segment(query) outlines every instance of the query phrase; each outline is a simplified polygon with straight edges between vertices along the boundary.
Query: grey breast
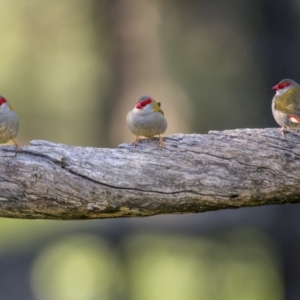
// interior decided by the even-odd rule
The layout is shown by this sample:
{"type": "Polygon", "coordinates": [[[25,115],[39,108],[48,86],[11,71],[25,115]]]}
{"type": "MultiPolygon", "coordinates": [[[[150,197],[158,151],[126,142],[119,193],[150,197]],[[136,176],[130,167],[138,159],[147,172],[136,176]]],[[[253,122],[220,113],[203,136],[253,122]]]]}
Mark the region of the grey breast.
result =
{"type": "Polygon", "coordinates": [[[163,134],[166,130],[167,126],[167,122],[165,117],[160,113],[156,112],[154,112],[147,114],[137,114],[132,111],[128,113],[127,118],[127,124],[131,132],[135,135],[139,136],[152,137],[156,135],[163,134]]]}
{"type": "Polygon", "coordinates": [[[19,119],[17,114],[13,111],[10,111],[8,112],[0,114],[0,133],[2,136],[2,142],[8,141],[9,139],[14,138],[17,136],[19,128],[19,119]]]}

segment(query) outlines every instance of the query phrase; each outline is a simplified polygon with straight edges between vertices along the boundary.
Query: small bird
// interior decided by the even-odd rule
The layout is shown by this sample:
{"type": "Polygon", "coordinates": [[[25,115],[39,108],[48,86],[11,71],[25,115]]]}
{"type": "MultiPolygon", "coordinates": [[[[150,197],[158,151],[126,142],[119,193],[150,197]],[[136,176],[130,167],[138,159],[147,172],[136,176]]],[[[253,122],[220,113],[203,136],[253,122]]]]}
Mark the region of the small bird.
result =
{"type": "Polygon", "coordinates": [[[148,96],[142,96],[136,103],[135,107],[128,113],[126,119],[127,125],[130,130],[132,134],[136,135],[136,139],[133,143],[134,146],[136,146],[139,140],[139,136],[143,136],[147,138],[152,138],[157,135],[159,136],[159,147],[162,147],[163,141],[161,135],[166,131],[167,127],[167,121],[161,108],[161,104],[148,96]]]}
{"type": "Polygon", "coordinates": [[[280,131],[285,139],[285,128],[294,129],[300,129],[300,85],[293,80],[289,79],[282,80],[276,85],[272,89],[277,91],[272,101],[272,109],[273,115],[276,121],[281,127],[280,131]]]}
{"type": "Polygon", "coordinates": [[[10,140],[12,140],[16,148],[19,148],[19,146],[15,140],[14,138],[17,136],[19,127],[19,120],[18,116],[14,111],[12,107],[6,99],[2,96],[0,96],[0,143],[5,143],[9,141],[10,140]]]}

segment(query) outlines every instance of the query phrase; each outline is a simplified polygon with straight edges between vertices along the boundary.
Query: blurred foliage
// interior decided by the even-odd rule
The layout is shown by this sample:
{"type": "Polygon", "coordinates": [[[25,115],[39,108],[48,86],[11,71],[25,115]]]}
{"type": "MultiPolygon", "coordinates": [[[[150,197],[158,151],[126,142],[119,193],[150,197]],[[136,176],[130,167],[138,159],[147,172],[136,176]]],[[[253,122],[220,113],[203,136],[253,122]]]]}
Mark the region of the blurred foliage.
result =
{"type": "MultiPolygon", "coordinates": [[[[194,115],[192,127],[198,132],[204,133],[210,130],[229,128],[252,127],[263,127],[269,123],[265,119],[265,106],[270,104],[262,72],[261,66],[255,62],[255,54],[251,46],[251,31],[241,19],[236,19],[224,7],[224,14],[220,13],[222,8],[217,6],[215,1],[190,1],[190,7],[182,3],[175,6],[169,0],[164,9],[163,43],[165,47],[166,58],[169,68],[169,74],[179,83],[184,86],[192,102],[194,115]],[[247,29],[248,35],[244,34],[247,29]]],[[[236,9],[241,8],[238,12],[246,17],[255,9],[253,1],[244,1],[233,5],[236,9]],[[245,6],[249,6],[249,10],[245,11],[245,6]]],[[[269,118],[272,113],[268,112],[269,118]]],[[[219,2],[220,7],[223,4],[219,2]]]]}
{"type": "Polygon", "coordinates": [[[131,299],[149,299],[153,300],[157,299],[197,299],[264,300],[268,299],[277,300],[283,299],[283,290],[276,260],[268,237],[256,231],[247,231],[243,230],[224,235],[222,240],[184,236],[168,236],[160,234],[141,234],[125,237],[119,248],[115,247],[113,251],[106,241],[94,235],[75,235],[53,242],[42,250],[35,262],[32,273],[32,286],[38,299],[48,300],[131,299]]]}
{"type": "Polygon", "coordinates": [[[195,238],[186,236],[138,235],[126,240],[126,253],[129,257],[127,266],[130,275],[129,280],[130,299],[171,299],[175,300],[186,299],[209,299],[248,300],[283,299],[283,291],[276,260],[272,250],[272,246],[267,237],[256,231],[238,231],[224,237],[220,240],[209,238],[195,238]]]}
{"type": "Polygon", "coordinates": [[[83,235],[85,236],[76,235],[76,236],[66,238],[51,245],[41,252],[34,265],[32,277],[32,286],[39,300],[72,300],[105,299],[111,299],[113,294],[117,291],[121,281],[118,281],[118,286],[115,286],[116,272],[117,272],[116,257],[110,248],[96,236],[83,235]]]}
{"type": "MultiPolygon", "coordinates": [[[[62,143],[86,146],[115,146],[133,138],[125,126],[125,116],[140,95],[149,94],[162,103],[169,125],[167,134],[179,132],[206,132],[211,129],[270,126],[275,124],[270,109],[272,94],[270,87],[286,76],[300,81],[300,66],[298,26],[300,11],[299,0],[273,1],[171,0],[112,0],[63,0],[1,0],[0,5],[0,84],[1,94],[7,97],[20,117],[20,132],[17,141],[27,145],[31,139],[44,139],[62,143]]],[[[295,259],[290,262],[291,266],[289,280],[282,280],[283,271],[278,265],[279,255],[269,238],[262,230],[248,231],[231,230],[224,234],[221,219],[214,222],[216,236],[208,238],[187,234],[149,234],[148,230],[136,232],[146,220],[139,220],[127,236],[126,221],[62,222],[0,220],[0,291],[0,299],[53,299],[57,300],[74,299],[182,299],[279,300],[284,298],[283,285],[292,282],[295,259]],[[94,231],[86,236],[86,231],[94,231]]],[[[268,215],[263,221],[271,226],[272,218],[268,215]]],[[[165,230],[164,223],[157,225],[155,220],[150,224],[160,226],[161,231],[165,230]]],[[[283,218],[285,225],[287,220],[296,228],[291,218],[283,218]]],[[[242,220],[236,227],[243,226],[242,220]]]]}
{"type": "Polygon", "coordinates": [[[104,92],[109,85],[109,67],[103,55],[107,43],[98,44],[98,39],[102,32],[95,27],[92,18],[93,10],[92,1],[35,1],[13,1],[1,1],[0,19],[1,19],[0,33],[3,46],[0,50],[0,71],[1,91],[12,103],[20,118],[20,131],[19,136],[23,144],[32,139],[48,139],[58,142],[85,145],[96,145],[99,130],[101,135],[101,124],[98,120],[102,104],[100,91],[104,92]]]}

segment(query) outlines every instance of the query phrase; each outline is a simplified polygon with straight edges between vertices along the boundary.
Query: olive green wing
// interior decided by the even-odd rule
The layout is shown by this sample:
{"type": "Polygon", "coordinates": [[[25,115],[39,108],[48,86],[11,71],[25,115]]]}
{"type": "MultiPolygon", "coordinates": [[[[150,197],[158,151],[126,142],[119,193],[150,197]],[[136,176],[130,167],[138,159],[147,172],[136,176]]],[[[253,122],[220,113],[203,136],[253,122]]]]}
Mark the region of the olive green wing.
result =
{"type": "Polygon", "coordinates": [[[299,115],[300,117],[300,93],[299,89],[293,89],[280,96],[276,97],[275,102],[275,108],[280,111],[286,114],[293,115],[299,115]]]}

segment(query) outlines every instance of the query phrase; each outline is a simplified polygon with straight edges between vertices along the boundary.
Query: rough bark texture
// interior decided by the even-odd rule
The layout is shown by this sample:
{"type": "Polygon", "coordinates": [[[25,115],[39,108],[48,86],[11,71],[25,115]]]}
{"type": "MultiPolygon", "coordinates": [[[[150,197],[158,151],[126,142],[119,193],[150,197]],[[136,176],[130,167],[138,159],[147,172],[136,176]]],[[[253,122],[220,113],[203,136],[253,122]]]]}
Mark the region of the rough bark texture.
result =
{"type": "Polygon", "coordinates": [[[133,217],[148,216],[157,214],[192,213],[214,210],[280,203],[300,203],[300,134],[288,132],[284,140],[277,129],[240,129],[220,132],[212,131],[207,135],[193,134],[177,134],[164,138],[165,145],[160,151],[157,145],[157,140],[144,140],[136,148],[130,144],[122,144],[116,149],[91,148],[75,147],[43,141],[32,141],[30,146],[23,146],[17,154],[14,147],[0,147],[0,216],[16,218],[65,219],[84,219],[118,217],[133,217]]]}

